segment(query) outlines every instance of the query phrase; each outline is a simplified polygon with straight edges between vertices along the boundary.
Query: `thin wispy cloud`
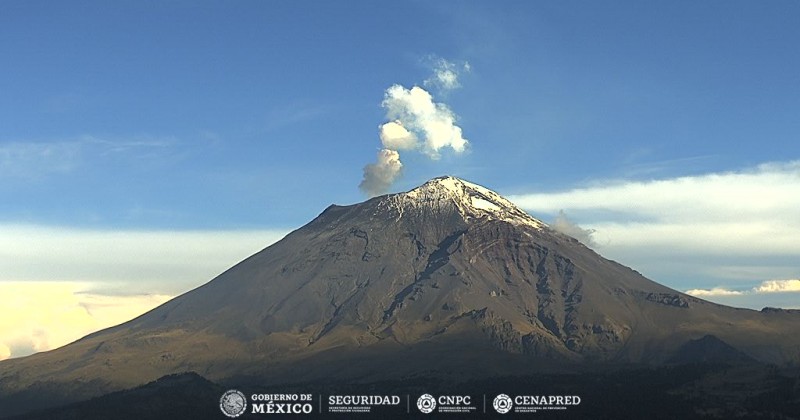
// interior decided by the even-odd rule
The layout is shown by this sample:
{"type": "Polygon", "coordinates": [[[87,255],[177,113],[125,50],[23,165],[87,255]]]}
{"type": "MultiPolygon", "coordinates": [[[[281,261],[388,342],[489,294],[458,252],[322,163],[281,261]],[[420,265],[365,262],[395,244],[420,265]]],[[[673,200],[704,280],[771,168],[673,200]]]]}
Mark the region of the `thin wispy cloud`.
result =
{"type": "Polygon", "coordinates": [[[279,106],[269,110],[266,114],[264,120],[264,131],[271,131],[315,120],[324,116],[331,112],[331,107],[323,104],[313,104],[301,102],[293,102],[279,106]]]}
{"type": "Polygon", "coordinates": [[[633,178],[650,177],[672,173],[681,170],[699,171],[706,167],[712,162],[720,156],[716,155],[704,155],[662,160],[649,160],[645,159],[653,153],[649,150],[640,152],[642,156],[638,153],[633,153],[622,166],[621,171],[625,176],[633,178]]]}
{"type": "Polygon", "coordinates": [[[17,141],[0,143],[0,180],[39,180],[55,174],[69,173],[91,163],[94,159],[115,156],[124,156],[136,158],[147,157],[171,147],[177,143],[176,139],[169,137],[137,136],[118,138],[87,135],[71,139],[47,141],[17,141]]]}
{"type": "Polygon", "coordinates": [[[424,86],[430,89],[436,89],[445,93],[448,91],[460,88],[461,84],[459,79],[461,73],[467,73],[471,71],[471,66],[468,62],[458,63],[458,64],[439,57],[432,56],[428,58],[429,63],[433,70],[433,74],[423,82],[424,86]]]}
{"type": "Polygon", "coordinates": [[[152,293],[175,294],[184,292],[209,280],[237,262],[275,242],[288,233],[283,230],[224,231],[118,230],[74,229],[46,226],[22,225],[0,225],[0,282],[17,281],[35,282],[44,279],[54,281],[87,282],[126,290],[131,293],[152,293]]]}
{"type": "Polygon", "coordinates": [[[68,141],[64,142],[42,143],[14,142],[0,144],[0,180],[9,178],[38,179],[54,174],[69,172],[80,164],[83,144],[79,141],[68,141]]]}
{"type": "Polygon", "coordinates": [[[122,138],[112,138],[86,135],[81,137],[79,141],[87,150],[87,152],[95,152],[101,154],[127,153],[163,149],[174,146],[179,142],[175,137],[158,137],[145,135],[122,138]]]}

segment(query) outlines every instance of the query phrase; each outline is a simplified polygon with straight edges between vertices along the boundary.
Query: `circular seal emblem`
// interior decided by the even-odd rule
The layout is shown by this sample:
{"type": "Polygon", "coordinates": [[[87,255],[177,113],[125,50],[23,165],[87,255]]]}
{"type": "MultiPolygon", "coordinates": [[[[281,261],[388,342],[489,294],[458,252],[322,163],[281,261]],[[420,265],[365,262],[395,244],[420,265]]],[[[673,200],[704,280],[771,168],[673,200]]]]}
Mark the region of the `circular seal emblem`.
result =
{"type": "Polygon", "coordinates": [[[430,413],[435,410],[436,404],[436,400],[432,395],[428,394],[423,394],[418,398],[417,402],[417,406],[419,410],[423,413],[430,413]]]}
{"type": "Polygon", "coordinates": [[[512,399],[508,395],[504,394],[498,394],[493,401],[493,407],[499,414],[504,414],[509,412],[513,406],[512,399]]]}
{"type": "Polygon", "coordinates": [[[229,390],[224,393],[220,399],[220,411],[227,416],[233,418],[237,417],[244,413],[246,410],[247,403],[245,395],[237,390],[229,390]]]}

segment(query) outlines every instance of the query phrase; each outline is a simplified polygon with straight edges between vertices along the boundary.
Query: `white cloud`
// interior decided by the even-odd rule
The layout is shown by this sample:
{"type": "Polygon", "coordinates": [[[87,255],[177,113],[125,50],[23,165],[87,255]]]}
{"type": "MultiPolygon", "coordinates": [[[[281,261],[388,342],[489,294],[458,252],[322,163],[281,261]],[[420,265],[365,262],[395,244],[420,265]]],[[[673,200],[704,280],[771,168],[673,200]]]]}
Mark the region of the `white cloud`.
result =
{"type": "Polygon", "coordinates": [[[646,245],[652,249],[668,250],[670,254],[685,252],[787,255],[800,255],[800,218],[797,211],[800,207],[800,161],[782,164],[765,164],[751,170],[647,181],[614,181],[600,182],[593,186],[552,193],[539,193],[510,196],[511,200],[532,213],[554,213],[563,209],[574,215],[582,215],[582,224],[596,229],[595,240],[612,248],[638,248],[646,245]]]}
{"type": "Polygon", "coordinates": [[[762,282],[760,285],[754,288],[754,292],[761,293],[769,293],[792,292],[800,292],[800,280],[796,279],[789,280],[771,280],[762,282]]]}
{"type": "Polygon", "coordinates": [[[454,89],[460,87],[458,80],[458,75],[454,71],[447,69],[440,69],[436,71],[436,80],[443,88],[448,89],[454,89]]]}
{"type": "Polygon", "coordinates": [[[429,87],[437,88],[441,91],[446,91],[456,89],[462,86],[460,85],[459,78],[461,71],[469,72],[471,68],[469,62],[464,62],[461,66],[442,58],[432,58],[433,75],[424,81],[424,86],[429,87]]]}
{"type": "Polygon", "coordinates": [[[48,226],[20,225],[0,225],[0,282],[17,281],[53,281],[90,282],[124,289],[129,293],[152,293],[177,294],[204,283],[239,261],[280,239],[287,232],[274,230],[251,231],[161,231],[68,229],[48,226]]]}
{"type": "Polygon", "coordinates": [[[755,298],[759,295],[764,294],[782,294],[800,292],[800,280],[794,279],[788,280],[772,280],[762,281],[759,285],[748,290],[741,291],[733,290],[721,287],[716,287],[709,289],[692,289],[685,292],[690,295],[703,298],[736,297],[755,298]]]}
{"type": "Polygon", "coordinates": [[[0,282],[0,307],[2,311],[0,318],[0,359],[23,356],[35,352],[50,350],[67,344],[95,331],[127,321],[169,300],[173,296],[153,294],[142,294],[118,296],[91,293],[91,284],[78,282],[46,282],[0,282]]]}
{"type": "Polygon", "coordinates": [[[459,74],[462,70],[467,72],[471,69],[469,63],[465,63],[461,66],[455,64],[442,58],[432,58],[433,75],[424,81],[424,85],[427,87],[432,87],[437,88],[443,91],[457,89],[462,86],[458,80],[459,74]]]}
{"type": "Polygon", "coordinates": [[[441,149],[449,147],[458,153],[464,152],[468,144],[467,140],[463,137],[461,128],[455,124],[456,118],[454,113],[444,103],[435,103],[431,94],[424,89],[417,86],[407,89],[400,85],[394,85],[386,90],[382,105],[386,110],[387,119],[401,122],[403,126],[423,139],[422,151],[434,160],[439,158],[441,149]]]}
{"type": "Polygon", "coordinates": [[[687,290],[686,293],[690,295],[699,297],[718,296],[735,296],[744,294],[740,291],[731,290],[723,288],[716,287],[711,289],[695,289],[687,290]]]}
{"type": "MultiPolygon", "coordinates": [[[[595,249],[606,257],[617,260],[642,272],[655,280],[684,290],[690,281],[694,290],[710,290],[716,285],[738,283],[737,289],[751,288],[765,278],[796,278],[800,272],[795,263],[800,257],[800,161],[764,164],[743,170],[652,180],[606,180],[583,187],[549,193],[526,194],[508,197],[513,201],[533,214],[555,214],[562,208],[583,226],[594,230],[595,249]]],[[[750,292],[741,295],[749,299],[756,296],[750,292]]]]}
{"type": "Polygon", "coordinates": [[[703,220],[692,221],[662,220],[650,222],[628,222],[584,221],[583,225],[591,226],[596,232],[594,236],[597,242],[609,249],[636,252],[658,251],[662,255],[705,255],[728,256],[739,255],[750,256],[785,255],[800,255],[800,226],[781,225],[780,220],[773,221],[752,219],[730,220],[714,219],[707,213],[703,220]]]}
{"type": "Polygon", "coordinates": [[[800,218],[791,217],[800,206],[800,161],[780,164],[764,164],[754,169],[735,172],[712,173],[705,175],[646,181],[607,181],[585,188],[580,188],[557,193],[527,194],[512,197],[516,203],[529,210],[554,212],[562,208],[571,210],[602,211],[632,220],[644,220],[652,222],[672,221],[677,222],[764,222],[772,225],[773,219],[800,228],[800,218]]]}

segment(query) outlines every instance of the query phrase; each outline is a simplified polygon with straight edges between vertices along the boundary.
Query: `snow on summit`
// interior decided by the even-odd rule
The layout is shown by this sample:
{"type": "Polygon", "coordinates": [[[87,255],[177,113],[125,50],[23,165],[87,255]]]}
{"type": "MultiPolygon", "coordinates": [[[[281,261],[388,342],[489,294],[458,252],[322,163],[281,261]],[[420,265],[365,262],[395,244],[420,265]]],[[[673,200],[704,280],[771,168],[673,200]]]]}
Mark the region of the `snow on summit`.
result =
{"type": "Polygon", "coordinates": [[[424,208],[439,209],[453,205],[466,220],[484,218],[492,220],[499,220],[518,225],[526,225],[540,230],[547,225],[532,217],[511,202],[495,192],[483,187],[452,176],[444,176],[435,178],[418,187],[407,192],[387,196],[391,206],[396,208],[401,218],[405,209],[412,208],[419,209],[424,208]]]}

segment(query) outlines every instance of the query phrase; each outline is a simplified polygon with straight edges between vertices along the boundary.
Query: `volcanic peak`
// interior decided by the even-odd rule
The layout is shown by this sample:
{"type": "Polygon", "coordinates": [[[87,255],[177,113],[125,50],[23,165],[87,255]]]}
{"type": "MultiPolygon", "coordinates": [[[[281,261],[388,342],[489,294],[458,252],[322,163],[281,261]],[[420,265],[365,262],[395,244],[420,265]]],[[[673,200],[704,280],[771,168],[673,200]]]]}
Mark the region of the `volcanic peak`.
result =
{"type": "Polygon", "coordinates": [[[424,184],[407,192],[388,196],[389,204],[398,211],[398,220],[409,209],[417,210],[428,209],[439,210],[453,205],[465,220],[478,219],[499,220],[518,225],[525,225],[540,230],[547,225],[534,218],[508,200],[495,192],[476,184],[451,176],[442,176],[430,180],[424,184]]]}

